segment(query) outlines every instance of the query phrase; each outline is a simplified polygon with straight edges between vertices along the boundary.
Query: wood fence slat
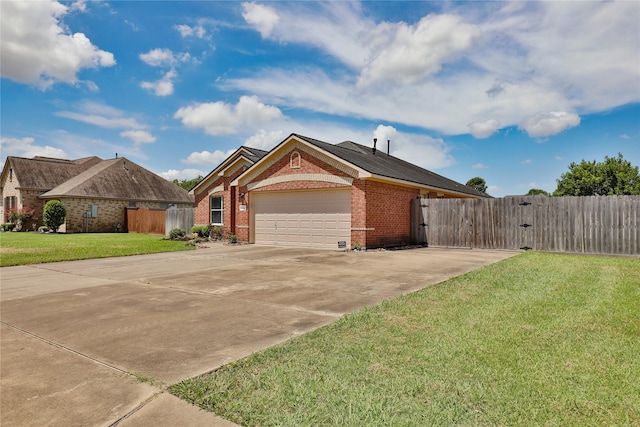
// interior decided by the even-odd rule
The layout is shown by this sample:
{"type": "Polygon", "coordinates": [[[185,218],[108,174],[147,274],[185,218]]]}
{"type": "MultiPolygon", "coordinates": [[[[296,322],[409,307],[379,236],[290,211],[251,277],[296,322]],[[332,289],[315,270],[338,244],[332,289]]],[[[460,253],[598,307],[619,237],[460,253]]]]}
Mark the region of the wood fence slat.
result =
{"type": "Polygon", "coordinates": [[[540,195],[487,199],[415,199],[412,211],[412,240],[418,239],[431,246],[501,249],[517,249],[528,247],[542,251],[606,254],[640,255],[640,196],[545,197],[540,195]],[[420,223],[428,224],[423,228],[420,223]],[[522,227],[528,223],[531,227],[522,227]]]}

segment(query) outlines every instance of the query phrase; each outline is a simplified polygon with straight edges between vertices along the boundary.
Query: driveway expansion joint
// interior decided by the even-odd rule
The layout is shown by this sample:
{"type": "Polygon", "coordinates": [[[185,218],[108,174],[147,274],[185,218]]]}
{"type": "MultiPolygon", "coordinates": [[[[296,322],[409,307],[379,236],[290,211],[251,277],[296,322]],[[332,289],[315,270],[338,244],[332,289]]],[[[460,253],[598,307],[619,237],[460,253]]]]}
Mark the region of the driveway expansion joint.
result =
{"type": "Polygon", "coordinates": [[[135,378],[131,373],[109,364],[77,351],[65,346],[28,331],[16,326],[7,323],[3,321],[0,321],[0,325],[1,324],[15,331],[19,332],[32,338],[36,339],[49,345],[70,353],[95,363],[118,372],[122,373],[135,378]]]}

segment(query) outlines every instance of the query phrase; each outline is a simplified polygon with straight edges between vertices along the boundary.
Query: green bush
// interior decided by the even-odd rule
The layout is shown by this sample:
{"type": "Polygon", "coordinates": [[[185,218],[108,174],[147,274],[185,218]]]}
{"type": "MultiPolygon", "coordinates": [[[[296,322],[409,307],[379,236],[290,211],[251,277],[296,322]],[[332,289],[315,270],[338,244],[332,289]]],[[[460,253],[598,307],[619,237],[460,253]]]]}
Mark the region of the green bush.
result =
{"type": "Polygon", "coordinates": [[[186,231],[180,228],[175,228],[171,230],[170,230],[169,234],[170,240],[184,240],[186,236],[186,231]]]}
{"type": "Polygon", "coordinates": [[[40,226],[38,229],[38,232],[42,233],[46,233],[50,231],[48,227],[44,226],[40,226]]]}
{"type": "Polygon", "coordinates": [[[1,224],[0,226],[3,232],[4,231],[11,231],[14,229],[15,225],[16,224],[10,223],[4,223],[6,224],[1,224]]]}
{"type": "Polygon", "coordinates": [[[230,233],[228,236],[229,243],[230,243],[234,244],[238,242],[238,238],[236,234],[230,233]]]}
{"type": "Polygon", "coordinates": [[[65,222],[66,216],[66,210],[64,204],[58,200],[49,200],[45,205],[43,211],[43,216],[44,224],[48,227],[54,232],[57,232],[59,227],[65,222]]]}
{"type": "Polygon", "coordinates": [[[191,228],[191,232],[192,234],[196,234],[201,238],[205,238],[209,237],[209,225],[195,225],[191,228]]]}
{"type": "Polygon", "coordinates": [[[224,237],[224,229],[220,226],[209,225],[208,228],[208,236],[215,240],[222,240],[224,237]]]}

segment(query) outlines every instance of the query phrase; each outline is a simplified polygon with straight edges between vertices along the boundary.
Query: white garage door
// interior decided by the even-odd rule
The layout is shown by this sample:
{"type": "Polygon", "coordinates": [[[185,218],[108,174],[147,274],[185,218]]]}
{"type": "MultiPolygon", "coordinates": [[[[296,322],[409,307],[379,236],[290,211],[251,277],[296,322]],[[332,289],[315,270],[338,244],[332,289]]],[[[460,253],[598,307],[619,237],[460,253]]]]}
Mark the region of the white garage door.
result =
{"type": "Polygon", "coordinates": [[[257,192],[251,194],[253,202],[255,237],[255,243],[260,244],[315,247],[338,249],[338,242],[345,242],[347,249],[351,244],[350,240],[351,228],[351,190],[317,190],[315,191],[304,191],[264,193],[257,192]]]}

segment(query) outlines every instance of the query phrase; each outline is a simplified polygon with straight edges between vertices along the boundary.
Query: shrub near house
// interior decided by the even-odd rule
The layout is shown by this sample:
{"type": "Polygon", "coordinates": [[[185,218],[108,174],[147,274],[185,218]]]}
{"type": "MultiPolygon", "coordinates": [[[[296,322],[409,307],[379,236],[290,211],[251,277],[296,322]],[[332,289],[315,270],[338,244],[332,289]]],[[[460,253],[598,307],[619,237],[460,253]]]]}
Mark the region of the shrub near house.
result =
{"type": "Polygon", "coordinates": [[[57,232],[59,228],[65,221],[66,215],[66,211],[65,207],[63,203],[57,200],[50,200],[45,204],[43,212],[43,216],[44,224],[48,227],[52,229],[52,231],[57,232]]]}

